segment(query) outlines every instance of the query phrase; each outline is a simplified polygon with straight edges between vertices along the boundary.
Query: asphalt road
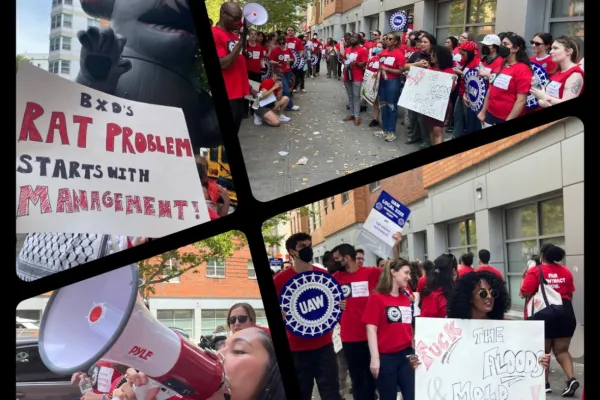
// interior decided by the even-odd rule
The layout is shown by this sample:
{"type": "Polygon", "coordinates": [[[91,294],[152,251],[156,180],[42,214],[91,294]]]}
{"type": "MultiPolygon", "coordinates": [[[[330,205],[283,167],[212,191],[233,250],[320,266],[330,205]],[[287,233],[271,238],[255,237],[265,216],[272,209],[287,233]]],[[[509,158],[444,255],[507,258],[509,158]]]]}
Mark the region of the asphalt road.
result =
{"type": "MultiPolygon", "coordinates": [[[[301,108],[296,112],[290,111],[285,114],[293,119],[277,128],[254,125],[252,117],[244,120],[241,127],[239,136],[247,172],[249,177],[254,195],[258,200],[268,201],[336,178],[407,154],[419,150],[419,144],[406,145],[407,129],[400,123],[403,119],[402,110],[398,120],[397,139],[390,143],[371,134],[378,129],[368,127],[372,113],[371,107],[361,116],[362,122],[358,127],[351,122],[341,121],[348,113],[346,106],[348,102],[343,82],[322,76],[306,80],[306,93],[294,93],[294,103],[301,108]],[[296,165],[303,156],[309,160],[305,165],[296,165]]],[[[450,138],[451,134],[446,134],[446,139],[450,138]]]]}

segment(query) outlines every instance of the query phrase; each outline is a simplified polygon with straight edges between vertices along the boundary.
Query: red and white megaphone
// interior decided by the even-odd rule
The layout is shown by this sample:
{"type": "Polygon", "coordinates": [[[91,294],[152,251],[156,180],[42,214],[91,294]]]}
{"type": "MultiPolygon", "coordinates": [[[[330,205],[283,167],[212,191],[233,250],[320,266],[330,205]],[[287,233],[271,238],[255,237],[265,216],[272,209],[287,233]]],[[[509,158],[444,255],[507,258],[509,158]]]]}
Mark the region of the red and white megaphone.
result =
{"type": "Polygon", "coordinates": [[[39,349],[42,360],[48,369],[59,374],[70,374],[80,371],[86,371],[99,360],[107,361],[131,367],[145,373],[161,385],[188,399],[205,400],[214,395],[225,383],[221,357],[217,354],[207,352],[160,323],[145,306],[138,293],[139,274],[136,265],[131,265],[61,288],[52,294],[42,318],[39,336],[39,349]]]}
{"type": "Polygon", "coordinates": [[[245,19],[248,23],[252,25],[259,26],[264,25],[268,20],[269,15],[266,9],[261,5],[257,3],[247,3],[243,9],[243,14],[245,19]]]}

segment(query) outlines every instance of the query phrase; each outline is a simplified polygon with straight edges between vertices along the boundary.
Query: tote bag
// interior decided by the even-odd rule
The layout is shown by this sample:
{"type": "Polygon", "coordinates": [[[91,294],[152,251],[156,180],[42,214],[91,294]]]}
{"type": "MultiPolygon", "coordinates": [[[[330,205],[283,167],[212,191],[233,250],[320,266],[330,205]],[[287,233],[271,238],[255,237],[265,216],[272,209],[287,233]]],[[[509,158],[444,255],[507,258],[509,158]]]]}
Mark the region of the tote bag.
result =
{"type": "Polygon", "coordinates": [[[551,321],[561,316],[563,311],[563,303],[561,295],[555,290],[547,284],[542,271],[541,266],[537,266],[538,270],[539,270],[540,282],[538,290],[532,297],[529,302],[528,319],[533,320],[538,320],[551,321]]]}
{"type": "Polygon", "coordinates": [[[369,70],[365,70],[363,80],[361,87],[361,97],[370,104],[373,105],[377,98],[380,78],[380,72],[374,72],[369,70]]]}

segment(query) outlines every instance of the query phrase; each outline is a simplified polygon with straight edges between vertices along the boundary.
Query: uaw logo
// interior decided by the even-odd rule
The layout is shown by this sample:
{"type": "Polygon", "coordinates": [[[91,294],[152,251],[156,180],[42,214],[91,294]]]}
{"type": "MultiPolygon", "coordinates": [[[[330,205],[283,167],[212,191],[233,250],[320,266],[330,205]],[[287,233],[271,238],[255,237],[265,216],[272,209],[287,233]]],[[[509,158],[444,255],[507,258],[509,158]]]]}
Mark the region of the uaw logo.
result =
{"type": "Polygon", "coordinates": [[[352,293],[351,286],[350,284],[344,284],[346,285],[341,285],[342,291],[344,298],[348,298],[351,297],[352,293]]]}
{"type": "Polygon", "coordinates": [[[305,67],[306,63],[306,59],[303,57],[297,56],[299,57],[296,69],[298,70],[302,70],[305,67]]]}
{"type": "Polygon", "coordinates": [[[483,106],[488,88],[487,84],[484,78],[483,78],[478,75],[479,69],[469,69],[465,74],[465,86],[469,101],[469,105],[472,111],[477,114],[480,112],[483,106]]]}
{"type": "Polygon", "coordinates": [[[388,306],[390,307],[386,307],[386,314],[388,322],[393,323],[400,322],[402,319],[402,313],[399,307],[393,306],[388,306]]]}
{"type": "Polygon", "coordinates": [[[228,52],[231,53],[236,45],[237,42],[235,41],[229,41],[227,45],[228,49],[228,52]]]}
{"type": "Polygon", "coordinates": [[[377,202],[375,205],[375,209],[379,211],[381,211],[383,208],[383,204],[381,202],[377,202]]]}
{"type": "MultiPolygon", "coordinates": [[[[531,62],[531,67],[533,72],[532,87],[542,89],[546,87],[550,80],[549,79],[548,74],[544,68],[539,64],[531,62]]],[[[538,99],[533,95],[529,93],[527,100],[526,109],[529,110],[535,109],[539,106],[538,99]]]]}
{"type": "Polygon", "coordinates": [[[290,50],[292,53],[294,60],[292,65],[292,69],[299,69],[300,58],[299,53],[294,50],[290,50]]]}
{"type": "Polygon", "coordinates": [[[265,63],[265,67],[261,70],[262,76],[261,75],[262,79],[260,80],[265,80],[271,77],[272,73],[272,67],[270,63],[270,61],[268,57],[264,57],[265,63]]]}
{"type": "Polygon", "coordinates": [[[316,64],[317,66],[318,60],[318,56],[316,54],[312,54],[310,59],[311,61],[311,65],[315,66],[316,64]]]}
{"type": "Polygon", "coordinates": [[[88,375],[90,378],[93,387],[97,386],[98,377],[99,371],[100,368],[97,366],[92,366],[88,372],[88,375]]]}
{"type": "Polygon", "coordinates": [[[390,16],[389,24],[393,31],[402,31],[406,28],[407,24],[407,15],[405,11],[397,11],[390,16]]]}
{"type": "Polygon", "coordinates": [[[339,302],[344,299],[342,286],[328,273],[319,271],[307,271],[296,275],[287,282],[280,292],[279,301],[281,309],[285,314],[284,322],[288,331],[297,336],[305,338],[315,338],[320,337],[332,330],[339,321],[342,311],[339,306],[339,302]]]}

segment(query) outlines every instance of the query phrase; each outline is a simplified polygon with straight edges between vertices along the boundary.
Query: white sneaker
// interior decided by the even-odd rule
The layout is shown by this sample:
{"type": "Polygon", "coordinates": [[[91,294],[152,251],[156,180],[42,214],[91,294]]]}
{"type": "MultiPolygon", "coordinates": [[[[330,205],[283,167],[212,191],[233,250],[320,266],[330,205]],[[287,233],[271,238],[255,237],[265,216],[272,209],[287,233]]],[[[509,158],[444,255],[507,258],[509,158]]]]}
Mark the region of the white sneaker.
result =
{"type": "Polygon", "coordinates": [[[255,115],[254,116],[254,124],[257,125],[262,125],[263,121],[262,120],[259,116],[255,115]]]}
{"type": "Polygon", "coordinates": [[[301,89],[302,92],[306,93],[308,91],[305,89],[301,89]]]}
{"type": "Polygon", "coordinates": [[[294,105],[294,106],[289,109],[293,111],[298,111],[300,107],[296,105],[294,105]]]}
{"type": "Polygon", "coordinates": [[[287,122],[291,120],[292,119],[282,114],[280,115],[279,116],[279,121],[282,122],[287,122]]]}

